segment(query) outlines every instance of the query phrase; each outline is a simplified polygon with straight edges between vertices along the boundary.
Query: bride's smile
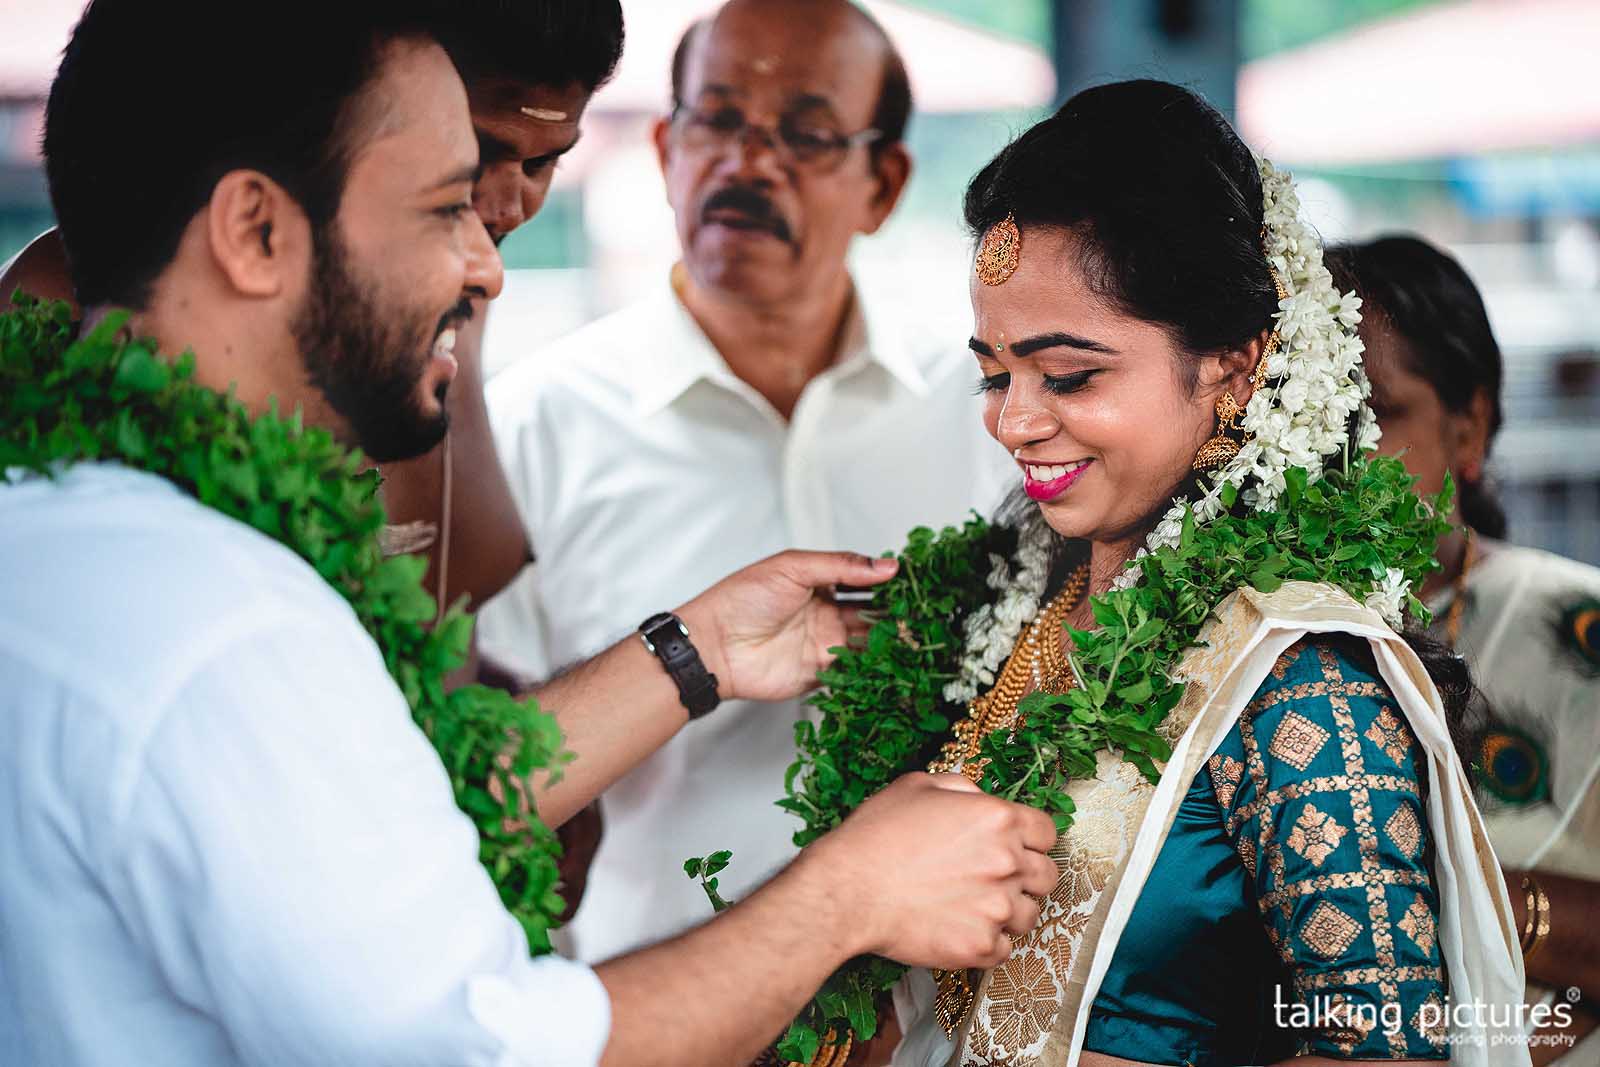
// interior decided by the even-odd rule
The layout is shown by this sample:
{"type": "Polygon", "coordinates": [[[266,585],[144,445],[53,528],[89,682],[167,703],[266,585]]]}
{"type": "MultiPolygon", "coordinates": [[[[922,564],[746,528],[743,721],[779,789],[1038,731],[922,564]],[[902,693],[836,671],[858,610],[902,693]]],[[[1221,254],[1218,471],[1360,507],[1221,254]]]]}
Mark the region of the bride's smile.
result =
{"type": "Polygon", "coordinates": [[[1096,261],[1086,242],[1067,228],[1031,225],[1022,231],[1017,268],[1002,284],[970,283],[976,326],[969,344],[979,364],[987,431],[1012,454],[1022,472],[1025,489],[1057,534],[1089,541],[1096,547],[1096,575],[1109,574],[1131,553],[1189,473],[1197,450],[1215,428],[1215,403],[1226,389],[1244,402],[1259,343],[1208,354],[1186,351],[1170,328],[1130,315],[1090,285],[1096,261]]]}

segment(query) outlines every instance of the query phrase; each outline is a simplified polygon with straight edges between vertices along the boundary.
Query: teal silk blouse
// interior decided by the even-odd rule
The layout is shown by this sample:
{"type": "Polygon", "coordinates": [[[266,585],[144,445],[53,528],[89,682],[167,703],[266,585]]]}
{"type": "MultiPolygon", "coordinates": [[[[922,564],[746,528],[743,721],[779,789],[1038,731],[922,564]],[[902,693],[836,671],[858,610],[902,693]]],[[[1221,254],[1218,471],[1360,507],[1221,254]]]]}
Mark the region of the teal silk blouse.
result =
{"type": "Polygon", "coordinates": [[[1091,1011],[1084,1048],[1147,1063],[1215,1067],[1265,1063],[1307,1053],[1343,1059],[1448,1059],[1442,1013],[1447,986],[1436,935],[1439,911],[1425,807],[1425,760],[1363,642],[1336,636],[1305,640],[1281,657],[1232,731],[1195,777],[1130,918],[1091,1011]]]}

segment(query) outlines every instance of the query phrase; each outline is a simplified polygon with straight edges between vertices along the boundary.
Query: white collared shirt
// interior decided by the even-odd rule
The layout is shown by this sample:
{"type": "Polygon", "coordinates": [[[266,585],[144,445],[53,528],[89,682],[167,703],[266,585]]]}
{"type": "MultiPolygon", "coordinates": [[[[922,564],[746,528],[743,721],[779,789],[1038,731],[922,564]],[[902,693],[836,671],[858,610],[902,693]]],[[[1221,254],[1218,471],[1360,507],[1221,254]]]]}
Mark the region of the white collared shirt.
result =
{"type": "Polygon", "coordinates": [[[609,998],[591,969],[556,957],[531,961],[524,936],[478,862],[475,828],[455,807],[444,770],[349,606],[288,548],[203,506],[164,480],[120,467],[78,464],[55,483],[36,478],[0,485],[0,952],[0,1062],[9,1065],[158,1065],[595,1064],[609,1033],[609,998]]]}
{"type": "MultiPolygon", "coordinates": [[[[1016,474],[1008,455],[984,432],[963,319],[913,328],[868,299],[866,316],[854,315],[836,363],[807,385],[788,423],[752,387],[736,377],[665,284],[657,295],[590,325],[545,351],[530,352],[489,382],[489,407],[496,440],[538,561],[480,614],[485,651],[544,676],[623,638],[650,614],[679,605],[739,568],[789,547],[880,552],[901,547],[913,526],[958,523],[974,508],[988,515],[1016,474]]],[[[774,806],[795,753],[793,729],[802,705],[729,702],[685,730],[603,795],[604,838],[564,946],[583,960],[601,960],[680,931],[711,916],[703,893],[682,872],[684,859],[726,847],[735,855],[720,885],[724,896],[741,897],[795,854],[789,842],[799,822],[774,806]]]]}

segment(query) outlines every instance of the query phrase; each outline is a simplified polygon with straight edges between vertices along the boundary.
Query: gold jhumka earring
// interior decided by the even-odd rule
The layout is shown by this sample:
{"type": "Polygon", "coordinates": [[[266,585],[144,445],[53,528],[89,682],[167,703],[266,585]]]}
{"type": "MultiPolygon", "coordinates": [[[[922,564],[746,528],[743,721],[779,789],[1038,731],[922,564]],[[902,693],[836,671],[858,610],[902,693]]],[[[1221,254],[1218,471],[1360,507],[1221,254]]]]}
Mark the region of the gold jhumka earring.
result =
{"type": "Polygon", "coordinates": [[[1228,431],[1240,429],[1236,423],[1243,411],[1231,392],[1227,391],[1216,403],[1217,432],[1200,447],[1192,464],[1195,471],[1208,471],[1223,467],[1237,455],[1241,447],[1240,442],[1231,437],[1228,431]]]}
{"type": "MultiPolygon", "coordinates": [[[[1192,465],[1194,471],[1207,471],[1219,469],[1236,457],[1241,448],[1241,442],[1231,435],[1236,432],[1242,438],[1246,438],[1238,421],[1245,411],[1228,390],[1216,404],[1217,428],[1215,434],[1204,443],[1198,451],[1192,465]]],[[[1267,383],[1269,359],[1281,348],[1281,335],[1275,325],[1266,341],[1251,376],[1252,389],[1259,390],[1267,383]]],[[[1288,297],[1287,290],[1276,270],[1272,270],[1271,274],[1280,302],[1288,297]]]]}

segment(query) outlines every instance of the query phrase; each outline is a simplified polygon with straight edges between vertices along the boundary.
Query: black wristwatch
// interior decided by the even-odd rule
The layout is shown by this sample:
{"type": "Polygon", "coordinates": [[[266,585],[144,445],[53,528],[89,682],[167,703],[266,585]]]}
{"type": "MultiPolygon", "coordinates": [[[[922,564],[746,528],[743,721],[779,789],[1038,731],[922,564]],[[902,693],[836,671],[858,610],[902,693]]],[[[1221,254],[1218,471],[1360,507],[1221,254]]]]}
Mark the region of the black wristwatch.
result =
{"type": "Polygon", "coordinates": [[[646,648],[658,657],[678,688],[681,703],[688,709],[690,720],[698,719],[716,708],[720,703],[717,678],[707,670],[698,652],[689,638],[689,631],[675,614],[664,612],[651,616],[638,626],[638,630],[646,648]]]}

